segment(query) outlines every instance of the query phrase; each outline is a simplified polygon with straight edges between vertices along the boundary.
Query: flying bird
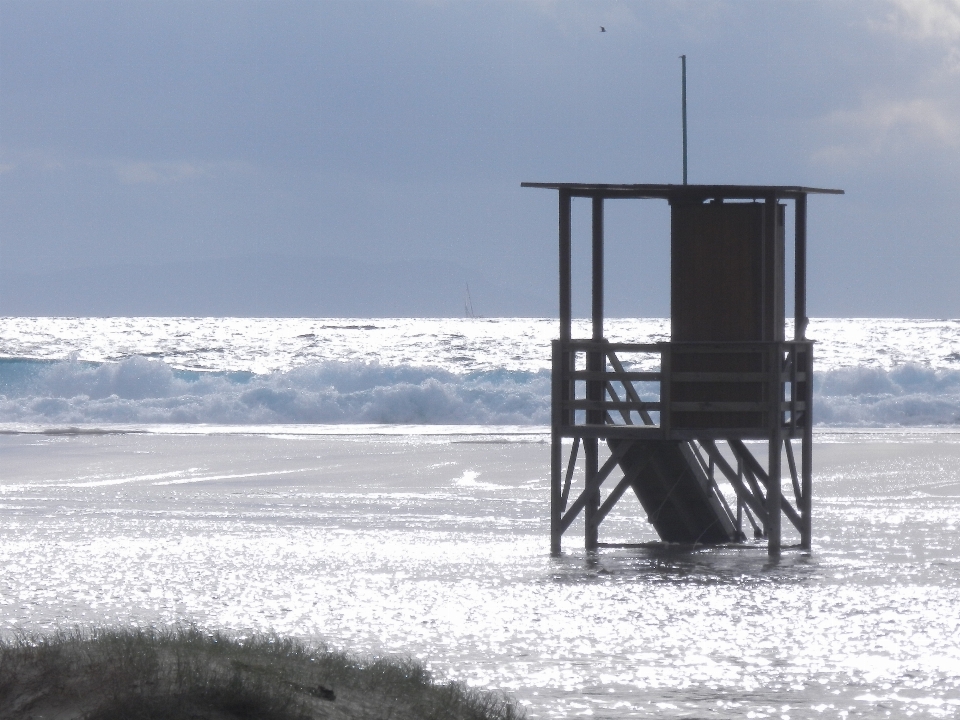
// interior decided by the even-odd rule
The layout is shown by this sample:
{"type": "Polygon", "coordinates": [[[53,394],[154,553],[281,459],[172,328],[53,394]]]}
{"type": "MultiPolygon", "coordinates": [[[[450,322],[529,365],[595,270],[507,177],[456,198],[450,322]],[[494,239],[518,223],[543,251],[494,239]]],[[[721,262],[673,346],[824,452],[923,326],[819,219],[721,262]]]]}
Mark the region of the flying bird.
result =
{"type": "Polygon", "coordinates": [[[606,31],[604,26],[600,26],[600,32],[606,32],[606,31]]]}

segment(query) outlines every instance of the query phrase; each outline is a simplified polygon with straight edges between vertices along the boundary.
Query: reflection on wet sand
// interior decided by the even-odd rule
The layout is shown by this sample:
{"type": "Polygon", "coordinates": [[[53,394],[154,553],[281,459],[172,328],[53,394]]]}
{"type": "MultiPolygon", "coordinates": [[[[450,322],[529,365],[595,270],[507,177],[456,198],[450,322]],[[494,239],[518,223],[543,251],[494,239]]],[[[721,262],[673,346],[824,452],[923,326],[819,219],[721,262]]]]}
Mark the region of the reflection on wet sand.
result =
{"type": "Polygon", "coordinates": [[[809,554],[791,550],[771,564],[762,542],[711,549],[657,545],[638,508],[624,502],[604,524],[605,541],[639,547],[608,547],[588,556],[571,541],[562,557],[549,556],[546,510],[547,445],[536,434],[470,443],[455,435],[309,436],[278,432],[270,435],[208,434],[5,435],[0,438],[4,469],[0,484],[0,605],[7,630],[90,624],[194,623],[241,633],[260,628],[320,640],[358,652],[411,654],[451,677],[516,693],[533,717],[567,717],[588,712],[600,717],[866,716],[951,717],[960,712],[960,561],[955,557],[960,498],[949,490],[960,481],[960,435],[903,433],[891,438],[827,435],[817,450],[815,549],[809,554]]]}

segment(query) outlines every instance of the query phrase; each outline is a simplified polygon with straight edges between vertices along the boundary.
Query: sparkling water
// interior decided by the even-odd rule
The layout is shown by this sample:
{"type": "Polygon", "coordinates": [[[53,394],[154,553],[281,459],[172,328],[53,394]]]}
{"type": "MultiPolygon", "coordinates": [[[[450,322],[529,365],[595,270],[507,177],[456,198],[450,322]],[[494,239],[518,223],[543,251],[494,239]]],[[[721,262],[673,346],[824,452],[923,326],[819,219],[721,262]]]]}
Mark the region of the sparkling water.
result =
{"type": "MultiPolygon", "coordinates": [[[[579,521],[565,534],[563,556],[548,553],[549,349],[556,322],[544,320],[313,320],[117,318],[0,320],[0,617],[7,633],[75,626],[188,623],[235,632],[275,631],[359,653],[414,655],[442,676],[509,691],[533,717],[819,718],[960,717],[960,328],[954,321],[813,320],[809,335],[818,340],[814,464],[814,544],[810,554],[789,550],[773,564],[762,541],[739,548],[685,550],[659,545],[638,503],[626,496],[601,526],[601,541],[651,544],[584,554],[579,521]]],[[[669,326],[662,320],[613,320],[607,329],[613,339],[642,342],[665,339],[669,326]]]]}
{"type": "MultiPolygon", "coordinates": [[[[225,424],[314,423],[546,424],[549,420],[550,343],[557,331],[556,321],[545,319],[360,319],[134,318],[0,318],[0,422],[13,427],[86,424],[205,423],[225,424]]],[[[889,319],[812,320],[807,334],[816,341],[815,421],[820,425],[874,427],[960,424],[960,322],[889,319]]],[[[662,319],[612,319],[605,322],[608,338],[632,342],[651,342],[668,339],[670,323],[662,319]]],[[[590,336],[586,322],[579,322],[575,334],[590,336]]]]}

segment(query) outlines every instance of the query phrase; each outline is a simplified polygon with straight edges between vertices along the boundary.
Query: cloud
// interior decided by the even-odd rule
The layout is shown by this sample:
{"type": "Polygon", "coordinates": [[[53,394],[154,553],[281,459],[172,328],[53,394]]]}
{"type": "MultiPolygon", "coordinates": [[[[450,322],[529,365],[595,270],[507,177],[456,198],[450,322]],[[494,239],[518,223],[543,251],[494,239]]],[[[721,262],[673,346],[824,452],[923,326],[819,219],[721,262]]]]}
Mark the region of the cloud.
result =
{"type": "Polygon", "coordinates": [[[889,0],[893,8],[886,20],[886,27],[903,36],[919,40],[938,40],[952,42],[960,41],[960,0],[889,0]]]}
{"type": "Polygon", "coordinates": [[[814,162],[851,165],[884,156],[903,158],[925,152],[955,152],[960,146],[960,0],[886,0],[886,4],[873,6],[866,23],[871,30],[893,37],[896,49],[894,56],[904,58],[875,73],[868,87],[863,89],[859,105],[837,109],[824,115],[818,122],[824,137],[821,146],[811,154],[814,162]]]}
{"type": "Polygon", "coordinates": [[[125,184],[164,184],[178,182],[205,174],[204,170],[198,165],[187,162],[156,162],[136,161],[134,162],[118,162],[115,166],[116,173],[121,182],[125,184]]]}
{"type": "Polygon", "coordinates": [[[16,148],[0,147],[0,175],[16,173],[37,178],[44,177],[49,181],[53,176],[83,178],[88,182],[125,186],[167,186],[192,182],[219,183],[235,181],[239,178],[252,179],[262,174],[263,168],[241,160],[228,160],[211,162],[192,158],[173,160],[158,160],[131,157],[83,155],[68,153],[52,148],[16,148]]]}
{"type": "Polygon", "coordinates": [[[841,163],[863,160],[885,153],[894,154],[923,147],[943,150],[960,148],[960,111],[940,99],[918,98],[904,100],[866,97],[858,108],[837,110],[822,120],[829,134],[843,136],[843,140],[825,146],[814,152],[813,159],[818,162],[841,163]]]}
{"type": "Polygon", "coordinates": [[[928,79],[936,81],[938,75],[955,76],[960,75],[960,0],[888,0],[890,10],[883,19],[870,23],[874,30],[880,30],[915,43],[935,48],[941,53],[941,66],[938,73],[931,73],[928,79]]]}

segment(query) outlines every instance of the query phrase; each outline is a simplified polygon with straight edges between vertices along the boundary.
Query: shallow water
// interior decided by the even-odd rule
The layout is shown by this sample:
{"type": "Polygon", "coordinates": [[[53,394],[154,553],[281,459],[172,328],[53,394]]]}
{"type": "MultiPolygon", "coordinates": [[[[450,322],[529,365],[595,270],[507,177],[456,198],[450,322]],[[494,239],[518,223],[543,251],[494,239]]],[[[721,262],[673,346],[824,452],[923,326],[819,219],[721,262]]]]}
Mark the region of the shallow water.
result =
{"type": "MultiPolygon", "coordinates": [[[[276,427],[272,433],[127,433],[76,435],[0,434],[0,614],[4,628],[36,631],[78,624],[188,622],[235,631],[276,630],[366,654],[393,653],[419,656],[442,675],[512,692],[535,717],[941,717],[960,717],[960,432],[818,432],[815,450],[815,547],[811,554],[789,551],[774,565],[761,547],[689,551],[662,547],[604,550],[592,557],[579,550],[578,525],[568,533],[562,558],[548,555],[546,506],[549,449],[544,433],[512,429],[381,434],[368,428],[365,434],[317,434],[276,427]]],[[[601,528],[601,541],[653,541],[637,504],[623,501],[601,528]]]]}

